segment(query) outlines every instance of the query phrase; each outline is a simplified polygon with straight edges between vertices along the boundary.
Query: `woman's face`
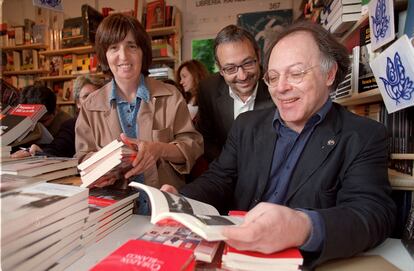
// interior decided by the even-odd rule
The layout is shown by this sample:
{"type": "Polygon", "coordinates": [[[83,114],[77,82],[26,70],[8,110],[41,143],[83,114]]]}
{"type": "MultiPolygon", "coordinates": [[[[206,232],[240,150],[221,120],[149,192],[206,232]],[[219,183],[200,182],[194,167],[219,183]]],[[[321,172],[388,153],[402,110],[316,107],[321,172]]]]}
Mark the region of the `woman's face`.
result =
{"type": "Polygon", "coordinates": [[[179,83],[183,86],[185,92],[187,92],[194,88],[194,80],[192,74],[188,71],[187,67],[183,67],[180,72],[180,75],[181,79],[179,83]]]}
{"type": "Polygon", "coordinates": [[[126,36],[124,40],[118,43],[110,45],[106,53],[107,60],[111,71],[114,76],[115,81],[132,80],[138,80],[141,72],[142,64],[142,60],[143,54],[141,49],[136,43],[133,36],[132,32],[129,32],[126,36]]]}
{"type": "Polygon", "coordinates": [[[90,94],[98,88],[91,84],[85,84],[81,89],[79,93],[79,98],[77,102],[77,107],[80,108],[83,103],[89,95],[90,94]]]}

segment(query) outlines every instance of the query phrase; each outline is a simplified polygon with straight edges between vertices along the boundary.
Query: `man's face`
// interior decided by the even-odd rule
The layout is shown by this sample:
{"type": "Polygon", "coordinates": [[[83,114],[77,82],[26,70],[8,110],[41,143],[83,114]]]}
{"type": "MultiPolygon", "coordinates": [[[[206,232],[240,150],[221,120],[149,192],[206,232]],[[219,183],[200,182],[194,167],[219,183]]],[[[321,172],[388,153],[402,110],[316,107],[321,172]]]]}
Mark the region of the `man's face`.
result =
{"type": "Polygon", "coordinates": [[[251,43],[246,39],[242,41],[223,43],[218,46],[216,51],[218,63],[220,69],[220,73],[226,82],[237,95],[241,98],[248,98],[253,92],[260,75],[260,71],[259,60],[251,43]],[[246,68],[238,67],[235,73],[230,74],[225,72],[225,70],[235,66],[239,66],[244,64],[246,68]]]}
{"type": "Polygon", "coordinates": [[[337,67],[335,64],[327,73],[321,70],[321,55],[318,47],[311,34],[304,32],[297,32],[289,35],[280,40],[273,49],[270,56],[267,75],[273,82],[277,82],[274,87],[269,87],[270,94],[279,111],[281,117],[288,127],[296,131],[300,132],[310,117],[312,117],[324,104],[327,100],[329,95],[329,86],[331,86],[335,78],[337,67]]]}

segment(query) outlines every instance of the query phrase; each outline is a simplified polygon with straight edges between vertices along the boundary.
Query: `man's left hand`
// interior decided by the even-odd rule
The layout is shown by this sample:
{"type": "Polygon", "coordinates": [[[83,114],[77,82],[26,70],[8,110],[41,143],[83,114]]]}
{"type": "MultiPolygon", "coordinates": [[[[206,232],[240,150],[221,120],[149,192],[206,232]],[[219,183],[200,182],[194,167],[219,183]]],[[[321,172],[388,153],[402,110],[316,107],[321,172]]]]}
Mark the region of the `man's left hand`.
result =
{"type": "Polygon", "coordinates": [[[288,248],[301,246],[306,242],[310,235],[312,225],[309,216],[303,212],[279,205],[275,204],[262,202],[246,214],[245,219],[242,225],[233,227],[225,227],[223,230],[223,235],[228,238],[227,243],[239,250],[245,250],[258,251],[264,253],[271,253],[283,250],[288,248]]]}

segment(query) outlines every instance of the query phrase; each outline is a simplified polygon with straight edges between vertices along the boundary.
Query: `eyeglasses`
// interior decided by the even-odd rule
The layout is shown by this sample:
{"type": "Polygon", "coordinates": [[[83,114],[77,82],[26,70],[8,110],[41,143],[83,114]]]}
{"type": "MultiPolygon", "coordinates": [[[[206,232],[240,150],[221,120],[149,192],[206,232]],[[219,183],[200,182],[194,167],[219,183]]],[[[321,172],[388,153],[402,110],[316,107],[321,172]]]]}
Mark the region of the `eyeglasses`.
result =
{"type": "Polygon", "coordinates": [[[256,66],[257,60],[251,60],[239,65],[230,65],[223,68],[222,69],[222,70],[225,74],[230,75],[237,73],[239,68],[241,68],[245,71],[254,69],[256,66]]]}
{"type": "MultiPolygon", "coordinates": [[[[303,70],[285,73],[285,78],[288,83],[293,84],[299,84],[302,82],[305,75],[308,72],[313,68],[317,66],[318,65],[315,65],[303,70]]],[[[281,76],[282,75],[278,73],[273,70],[268,70],[265,74],[263,78],[263,79],[268,86],[269,87],[276,87],[279,83],[281,76]]]]}

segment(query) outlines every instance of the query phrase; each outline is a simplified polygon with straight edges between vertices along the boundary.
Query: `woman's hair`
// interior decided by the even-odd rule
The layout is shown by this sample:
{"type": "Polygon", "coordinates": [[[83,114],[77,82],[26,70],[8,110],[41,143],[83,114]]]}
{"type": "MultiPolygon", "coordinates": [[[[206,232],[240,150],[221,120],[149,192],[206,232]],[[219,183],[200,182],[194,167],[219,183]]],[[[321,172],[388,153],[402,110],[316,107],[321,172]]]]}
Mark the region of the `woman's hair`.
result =
{"type": "Polygon", "coordinates": [[[27,86],[21,91],[19,103],[22,104],[44,104],[49,114],[54,114],[56,109],[56,101],[57,99],[55,93],[49,88],[45,86],[39,82],[32,85],[27,86]]]}
{"type": "Polygon", "coordinates": [[[108,62],[106,58],[106,53],[109,47],[124,40],[128,33],[131,32],[137,45],[141,48],[143,55],[141,72],[145,77],[149,74],[148,70],[152,61],[152,55],[151,40],[144,28],[136,18],[126,15],[117,13],[107,16],[99,25],[96,34],[94,47],[101,67],[103,72],[113,74],[110,70],[108,62]]]}
{"type": "Polygon", "coordinates": [[[267,70],[270,56],[273,49],[279,41],[292,34],[298,32],[306,32],[312,35],[321,53],[321,68],[327,73],[335,63],[339,66],[337,70],[335,80],[331,87],[331,90],[335,90],[340,82],[342,82],[348,72],[348,67],[350,62],[348,53],[346,49],[336,38],[320,25],[307,20],[303,20],[286,27],[277,37],[270,46],[265,59],[265,70],[267,70]]]}
{"type": "Polygon", "coordinates": [[[80,92],[81,90],[84,86],[89,84],[95,86],[97,90],[98,89],[102,87],[107,81],[103,78],[98,76],[86,75],[82,75],[77,77],[74,81],[73,87],[75,100],[79,99],[80,92]]]}
{"type": "Polygon", "coordinates": [[[182,90],[184,97],[185,98],[187,103],[188,103],[194,95],[196,98],[195,104],[197,105],[197,96],[200,82],[204,79],[208,77],[209,73],[206,67],[200,61],[196,60],[192,59],[194,60],[189,60],[182,63],[177,70],[176,75],[176,82],[179,83],[181,82],[181,74],[180,76],[181,71],[185,66],[189,72],[192,76],[194,81],[194,89],[190,90],[190,92],[186,92],[182,90]]]}

